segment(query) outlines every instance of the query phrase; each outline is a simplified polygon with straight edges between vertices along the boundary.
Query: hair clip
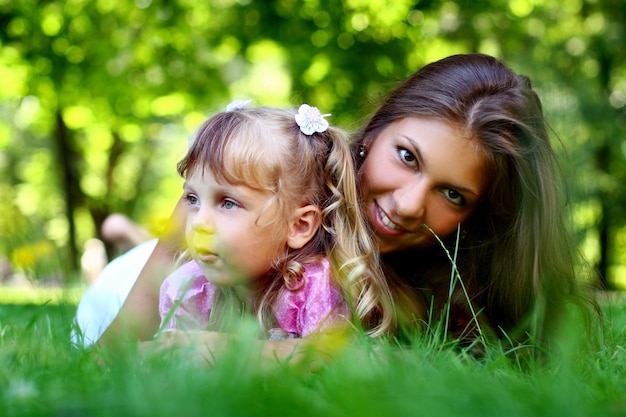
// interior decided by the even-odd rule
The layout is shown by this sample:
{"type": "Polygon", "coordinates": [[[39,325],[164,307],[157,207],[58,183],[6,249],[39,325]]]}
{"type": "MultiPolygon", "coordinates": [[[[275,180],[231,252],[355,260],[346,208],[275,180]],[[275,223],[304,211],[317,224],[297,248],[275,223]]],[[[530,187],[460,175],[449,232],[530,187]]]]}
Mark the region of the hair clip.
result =
{"type": "Polygon", "coordinates": [[[248,100],[235,100],[228,104],[226,108],[226,112],[230,112],[238,110],[246,109],[251,104],[252,100],[250,99],[248,100]]]}
{"type": "Polygon", "coordinates": [[[329,126],[329,122],[324,118],[332,114],[322,114],[317,107],[313,107],[306,104],[303,104],[299,107],[298,112],[295,116],[295,120],[302,132],[307,135],[312,135],[315,131],[320,133],[326,131],[329,126]]]}

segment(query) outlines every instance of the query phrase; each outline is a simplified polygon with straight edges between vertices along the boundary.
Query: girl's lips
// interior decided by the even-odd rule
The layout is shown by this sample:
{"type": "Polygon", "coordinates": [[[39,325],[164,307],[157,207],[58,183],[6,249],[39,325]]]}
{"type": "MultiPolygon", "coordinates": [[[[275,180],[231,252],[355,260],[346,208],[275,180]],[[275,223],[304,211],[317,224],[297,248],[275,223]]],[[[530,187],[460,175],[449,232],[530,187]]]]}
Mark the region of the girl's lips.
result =
{"type": "Polygon", "coordinates": [[[217,261],[219,257],[218,254],[211,250],[205,246],[193,245],[191,248],[192,255],[199,261],[206,263],[213,263],[217,261]]]}
{"type": "Polygon", "coordinates": [[[207,263],[214,263],[218,260],[218,256],[214,253],[206,251],[206,250],[201,249],[199,250],[195,250],[197,259],[202,262],[207,263]]]}

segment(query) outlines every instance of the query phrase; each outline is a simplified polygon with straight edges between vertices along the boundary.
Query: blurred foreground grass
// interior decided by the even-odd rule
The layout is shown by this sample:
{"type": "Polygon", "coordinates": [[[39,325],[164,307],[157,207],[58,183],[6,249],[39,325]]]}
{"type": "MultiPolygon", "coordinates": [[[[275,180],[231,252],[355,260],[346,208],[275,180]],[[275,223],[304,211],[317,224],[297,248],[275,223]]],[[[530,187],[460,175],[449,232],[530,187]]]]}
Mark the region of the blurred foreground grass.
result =
{"type": "Polygon", "coordinates": [[[60,296],[42,295],[37,302],[7,302],[7,294],[1,288],[0,320],[0,416],[273,416],[610,416],[626,416],[626,302],[617,298],[607,299],[603,305],[607,320],[606,343],[591,355],[580,349],[576,339],[562,341],[559,356],[553,361],[542,365],[536,364],[524,369],[497,352],[482,361],[461,357],[450,349],[432,343],[416,341],[410,349],[402,352],[381,347],[379,356],[371,359],[349,352],[315,373],[305,372],[296,367],[267,368],[260,366],[251,344],[244,340],[229,347],[229,351],[210,369],[185,361],[185,357],[140,357],[134,349],[109,353],[107,361],[98,360],[90,351],[74,349],[69,342],[70,326],[76,307],[70,291],[60,290],[60,296]]]}

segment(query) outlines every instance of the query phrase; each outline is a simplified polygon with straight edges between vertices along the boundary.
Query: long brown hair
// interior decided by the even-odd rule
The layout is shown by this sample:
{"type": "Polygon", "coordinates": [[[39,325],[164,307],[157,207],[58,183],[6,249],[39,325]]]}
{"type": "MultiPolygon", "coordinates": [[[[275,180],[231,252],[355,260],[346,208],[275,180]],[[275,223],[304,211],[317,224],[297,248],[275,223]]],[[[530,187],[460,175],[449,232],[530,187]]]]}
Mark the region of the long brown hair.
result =
{"type": "MultiPolygon", "coordinates": [[[[356,135],[351,148],[358,168],[363,161],[358,156],[362,149],[367,149],[385,128],[395,121],[407,117],[435,119],[454,125],[470,140],[475,141],[487,157],[490,183],[482,204],[475,214],[462,225],[464,239],[459,242],[457,267],[471,301],[456,287],[449,300],[450,263],[440,247],[436,247],[391,254],[385,258],[388,274],[397,294],[406,294],[406,283],[423,295],[419,302],[433,299],[438,306],[450,300],[460,317],[469,314],[471,304],[474,312],[481,311],[479,319],[500,336],[516,340],[531,338],[541,340],[559,318],[569,300],[579,300],[580,289],[575,274],[575,250],[565,223],[563,194],[557,174],[557,163],[544,119],[541,103],[528,78],[518,75],[494,57],[481,54],[455,55],[427,65],[409,77],[388,94],[378,110],[356,135]]],[[[442,236],[445,246],[454,250],[456,236],[442,236]]],[[[464,327],[462,318],[458,326],[464,327]]]]}

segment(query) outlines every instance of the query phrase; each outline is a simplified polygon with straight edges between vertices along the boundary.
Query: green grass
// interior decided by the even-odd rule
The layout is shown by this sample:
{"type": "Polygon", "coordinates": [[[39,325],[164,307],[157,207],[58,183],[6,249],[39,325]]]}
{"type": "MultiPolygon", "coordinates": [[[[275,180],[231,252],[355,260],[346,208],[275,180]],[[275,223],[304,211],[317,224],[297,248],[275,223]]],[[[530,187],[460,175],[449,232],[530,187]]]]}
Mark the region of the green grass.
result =
{"type": "Polygon", "coordinates": [[[75,303],[58,300],[46,303],[0,303],[0,416],[289,416],[497,416],[624,416],[626,410],[626,302],[615,302],[604,305],[607,321],[606,344],[591,354],[579,348],[575,337],[565,337],[554,360],[544,364],[531,364],[523,369],[495,349],[483,361],[461,356],[447,347],[417,340],[409,351],[383,350],[376,359],[368,359],[351,351],[316,372],[306,372],[297,367],[264,368],[260,366],[250,345],[243,342],[234,346],[209,369],[185,360],[185,356],[141,358],[134,350],[109,352],[104,362],[89,351],[73,349],[68,342],[75,303]]]}
{"type": "Polygon", "coordinates": [[[57,287],[17,286],[15,287],[0,287],[0,304],[45,304],[72,303],[77,304],[86,289],[84,286],[77,286],[65,288],[57,287]]]}

